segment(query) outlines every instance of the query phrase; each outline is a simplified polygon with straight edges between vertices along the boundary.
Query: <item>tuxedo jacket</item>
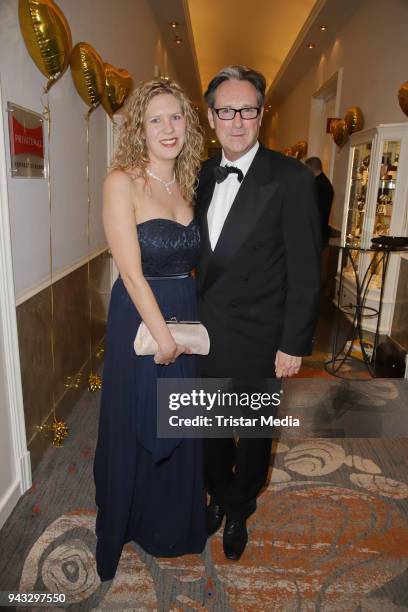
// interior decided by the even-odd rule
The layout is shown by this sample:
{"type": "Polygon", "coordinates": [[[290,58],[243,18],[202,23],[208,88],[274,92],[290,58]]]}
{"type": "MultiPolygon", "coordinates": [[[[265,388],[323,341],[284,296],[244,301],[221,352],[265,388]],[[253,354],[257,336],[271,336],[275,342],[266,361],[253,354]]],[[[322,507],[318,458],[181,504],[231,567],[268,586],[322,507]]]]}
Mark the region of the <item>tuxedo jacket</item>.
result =
{"type": "Polygon", "coordinates": [[[239,190],[226,219],[214,251],[210,245],[207,218],[207,212],[215,187],[214,167],[220,164],[220,156],[204,162],[199,176],[196,209],[201,235],[201,254],[197,270],[200,319],[208,329],[211,345],[210,355],[200,358],[200,375],[214,377],[234,377],[238,376],[263,377],[274,376],[274,362],[277,349],[296,357],[311,354],[313,331],[317,314],[320,282],[321,234],[314,176],[309,169],[296,160],[260,146],[239,190]]]}

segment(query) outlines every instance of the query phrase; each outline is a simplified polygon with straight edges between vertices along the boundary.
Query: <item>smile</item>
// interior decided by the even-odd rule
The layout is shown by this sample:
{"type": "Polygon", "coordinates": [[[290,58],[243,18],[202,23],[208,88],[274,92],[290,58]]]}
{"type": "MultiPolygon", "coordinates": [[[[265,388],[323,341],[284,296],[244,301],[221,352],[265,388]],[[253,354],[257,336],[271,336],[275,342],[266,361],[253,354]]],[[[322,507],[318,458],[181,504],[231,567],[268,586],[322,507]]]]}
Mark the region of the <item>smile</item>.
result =
{"type": "Polygon", "coordinates": [[[171,138],[173,139],[169,139],[161,140],[160,142],[163,146],[167,147],[171,147],[175,146],[177,142],[177,138],[171,138]]]}

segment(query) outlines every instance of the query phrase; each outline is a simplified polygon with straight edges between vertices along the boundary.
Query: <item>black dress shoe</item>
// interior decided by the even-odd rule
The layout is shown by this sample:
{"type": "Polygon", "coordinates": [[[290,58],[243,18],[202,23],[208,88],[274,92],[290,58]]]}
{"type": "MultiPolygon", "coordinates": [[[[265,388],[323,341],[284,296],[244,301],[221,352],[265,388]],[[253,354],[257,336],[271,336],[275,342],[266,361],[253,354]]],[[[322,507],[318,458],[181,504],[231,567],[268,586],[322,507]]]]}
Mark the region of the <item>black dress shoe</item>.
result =
{"type": "Polygon", "coordinates": [[[248,535],[246,527],[246,519],[236,520],[231,520],[227,519],[223,535],[223,547],[226,558],[230,560],[239,560],[246,546],[248,539],[248,535]]]}
{"type": "Polygon", "coordinates": [[[223,506],[211,500],[209,504],[206,509],[207,532],[209,536],[215,533],[220,527],[222,523],[223,519],[225,515],[225,510],[223,506]]]}

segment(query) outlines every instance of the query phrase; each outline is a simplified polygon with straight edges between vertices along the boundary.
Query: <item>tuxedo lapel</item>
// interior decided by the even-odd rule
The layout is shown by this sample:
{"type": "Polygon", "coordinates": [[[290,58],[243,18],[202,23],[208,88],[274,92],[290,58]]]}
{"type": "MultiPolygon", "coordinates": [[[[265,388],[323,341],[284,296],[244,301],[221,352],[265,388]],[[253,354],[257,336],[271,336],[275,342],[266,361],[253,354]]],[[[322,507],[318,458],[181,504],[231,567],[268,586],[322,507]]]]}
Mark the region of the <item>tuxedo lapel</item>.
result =
{"type": "Polygon", "coordinates": [[[205,209],[202,227],[206,227],[204,239],[206,242],[203,254],[205,265],[202,269],[202,276],[203,280],[202,291],[207,290],[217,279],[222,272],[229,264],[234,255],[250,234],[269,203],[272,195],[279,185],[271,180],[270,168],[266,167],[262,146],[260,147],[240,187],[225,221],[214,251],[211,250],[208,235],[207,213],[214,187],[211,192],[208,203],[205,201],[205,209]]]}

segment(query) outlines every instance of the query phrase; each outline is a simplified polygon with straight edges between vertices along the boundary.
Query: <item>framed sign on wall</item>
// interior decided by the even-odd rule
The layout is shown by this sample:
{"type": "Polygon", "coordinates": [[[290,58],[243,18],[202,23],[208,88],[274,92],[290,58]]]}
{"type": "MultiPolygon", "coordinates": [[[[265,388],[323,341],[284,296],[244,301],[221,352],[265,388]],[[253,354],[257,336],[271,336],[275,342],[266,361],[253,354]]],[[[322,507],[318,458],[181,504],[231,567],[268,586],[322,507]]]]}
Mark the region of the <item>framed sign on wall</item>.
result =
{"type": "Polygon", "coordinates": [[[10,170],[12,178],[45,178],[46,174],[45,167],[45,157],[43,124],[44,120],[42,115],[35,112],[12,103],[8,101],[7,108],[9,123],[10,161],[10,170]]]}

